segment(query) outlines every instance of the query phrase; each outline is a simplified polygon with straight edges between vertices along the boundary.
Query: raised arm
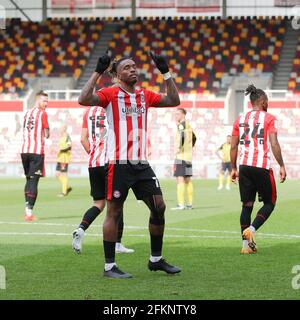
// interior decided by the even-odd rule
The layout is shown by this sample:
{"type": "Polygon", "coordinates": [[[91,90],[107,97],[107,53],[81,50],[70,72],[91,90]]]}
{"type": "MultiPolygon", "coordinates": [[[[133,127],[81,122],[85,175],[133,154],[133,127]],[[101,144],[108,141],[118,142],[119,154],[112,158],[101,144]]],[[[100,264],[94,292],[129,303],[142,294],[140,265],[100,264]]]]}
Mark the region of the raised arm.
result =
{"type": "Polygon", "coordinates": [[[166,106],[172,107],[177,106],[180,104],[180,100],[176,85],[172,78],[171,74],[170,74],[168,65],[164,57],[160,55],[157,55],[151,52],[150,51],[150,55],[156,66],[163,75],[164,79],[166,82],[166,94],[161,94],[161,99],[159,105],[161,107],[168,107],[166,106]]]}
{"type": "Polygon", "coordinates": [[[286,172],[284,162],[282,157],[281,148],[277,138],[277,133],[270,133],[269,136],[271,147],[273,154],[280,167],[280,173],[279,171],[280,177],[280,181],[281,183],[285,181],[286,179],[286,172]]]}
{"type": "Polygon", "coordinates": [[[93,106],[100,105],[100,101],[98,96],[92,92],[94,92],[94,89],[97,82],[101,77],[105,70],[109,67],[110,63],[110,58],[107,52],[105,54],[98,59],[98,62],[95,71],[90,78],[81,91],[78,101],[79,104],[85,106],[93,106]]]}

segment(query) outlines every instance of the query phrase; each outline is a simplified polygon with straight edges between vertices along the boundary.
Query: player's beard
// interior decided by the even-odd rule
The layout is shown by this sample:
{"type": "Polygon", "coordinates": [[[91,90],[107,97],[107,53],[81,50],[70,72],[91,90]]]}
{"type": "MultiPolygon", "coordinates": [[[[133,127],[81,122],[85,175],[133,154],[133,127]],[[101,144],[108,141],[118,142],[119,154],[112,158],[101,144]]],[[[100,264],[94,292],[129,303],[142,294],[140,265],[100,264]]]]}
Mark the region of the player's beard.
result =
{"type": "Polygon", "coordinates": [[[138,78],[136,77],[135,79],[131,79],[129,78],[127,82],[128,85],[133,86],[138,82],[138,78]]]}

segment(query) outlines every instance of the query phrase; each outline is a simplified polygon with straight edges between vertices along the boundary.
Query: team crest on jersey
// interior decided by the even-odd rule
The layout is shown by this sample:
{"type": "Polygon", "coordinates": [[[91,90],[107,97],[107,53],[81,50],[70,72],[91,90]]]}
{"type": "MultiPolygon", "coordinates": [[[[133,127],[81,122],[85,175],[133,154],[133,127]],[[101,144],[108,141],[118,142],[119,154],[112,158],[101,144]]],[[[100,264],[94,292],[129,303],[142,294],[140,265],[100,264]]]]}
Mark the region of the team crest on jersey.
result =
{"type": "Polygon", "coordinates": [[[116,189],[113,193],[114,198],[120,198],[121,194],[121,192],[117,190],[116,189]]]}

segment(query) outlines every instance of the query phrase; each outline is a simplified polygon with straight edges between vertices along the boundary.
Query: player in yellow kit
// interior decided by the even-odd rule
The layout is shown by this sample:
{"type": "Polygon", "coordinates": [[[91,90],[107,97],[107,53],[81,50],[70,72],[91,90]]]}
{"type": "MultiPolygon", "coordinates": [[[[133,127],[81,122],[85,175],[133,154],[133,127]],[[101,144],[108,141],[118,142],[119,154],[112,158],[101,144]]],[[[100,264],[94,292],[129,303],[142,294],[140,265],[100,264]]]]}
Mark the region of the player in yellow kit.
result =
{"type": "Polygon", "coordinates": [[[192,156],[193,148],[196,142],[196,136],[193,131],[192,128],[185,118],[187,113],[185,109],[181,108],[177,108],[175,115],[176,120],[177,124],[176,143],[176,152],[174,170],[174,176],[176,177],[177,187],[177,206],[171,210],[192,209],[193,195],[193,185],[191,180],[192,174],[192,156]],[[185,199],[185,195],[187,192],[187,199],[185,199]]]}
{"type": "Polygon", "coordinates": [[[230,155],[231,143],[231,135],[227,135],[227,141],[220,146],[217,150],[217,154],[218,156],[221,160],[222,161],[219,176],[219,183],[218,190],[219,190],[223,189],[224,181],[224,177],[227,171],[226,185],[226,189],[230,191],[231,171],[230,155]]]}
{"type": "Polygon", "coordinates": [[[71,139],[68,133],[67,132],[67,127],[68,126],[64,125],[60,128],[60,132],[59,149],[57,157],[56,176],[59,180],[61,182],[62,190],[62,192],[57,196],[63,197],[67,196],[72,189],[72,188],[68,186],[68,166],[70,162],[71,158],[71,152],[72,144],[71,139]]]}

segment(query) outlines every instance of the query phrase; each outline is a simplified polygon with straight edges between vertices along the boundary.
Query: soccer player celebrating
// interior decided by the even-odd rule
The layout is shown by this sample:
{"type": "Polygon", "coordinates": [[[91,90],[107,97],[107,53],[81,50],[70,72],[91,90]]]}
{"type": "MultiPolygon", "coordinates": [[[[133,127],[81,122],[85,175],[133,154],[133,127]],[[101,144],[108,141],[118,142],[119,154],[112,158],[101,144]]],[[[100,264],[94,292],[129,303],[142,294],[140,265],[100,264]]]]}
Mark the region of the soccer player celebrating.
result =
{"type": "Polygon", "coordinates": [[[70,162],[71,156],[72,141],[68,133],[67,132],[67,127],[64,123],[60,129],[59,150],[57,157],[56,176],[59,180],[61,182],[62,188],[62,192],[57,196],[63,197],[67,196],[72,190],[72,188],[68,186],[68,167],[70,162]]]}
{"type": "Polygon", "coordinates": [[[266,93],[262,90],[257,88],[253,85],[249,85],[246,90],[246,95],[250,94],[250,99],[252,106],[252,110],[241,116],[234,122],[232,134],[231,147],[231,151],[232,181],[235,182],[238,178],[241,199],[242,203],[242,210],[240,220],[243,243],[241,253],[246,254],[256,252],[255,232],[262,226],[269,217],[274,209],[277,197],[275,182],[272,169],[270,167],[270,154],[268,140],[269,139],[274,156],[280,167],[280,183],[284,182],[286,178],[286,172],[280,146],[277,137],[277,121],[275,117],[267,112],[268,104],[268,99],[266,93]],[[256,196],[258,192],[258,200],[264,202],[262,208],[258,211],[256,216],[251,224],[251,215],[256,196]],[[237,164],[238,144],[240,144],[240,149],[239,172],[237,170],[237,164]]]}
{"type": "Polygon", "coordinates": [[[33,221],[37,218],[33,215],[32,211],[36,201],[38,193],[38,186],[39,178],[44,175],[44,139],[49,137],[49,132],[48,117],[45,110],[48,102],[48,94],[42,91],[40,91],[36,94],[34,107],[25,113],[23,123],[23,143],[21,153],[21,157],[25,175],[26,177],[26,182],[24,191],[25,195],[25,215],[24,217],[25,221],[33,221]]]}
{"type": "MultiPolygon", "coordinates": [[[[106,150],[107,124],[105,111],[106,110],[99,106],[96,106],[88,108],[84,113],[81,136],[81,143],[85,150],[89,155],[89,176],[91,192],[90,193],[94,201],[93,206],[86,211],[79,226],[73,233],[72,248],[80,255],[82,248],[82,244],[85,232],[91,224],[103,210],[106,204],[105,195],[105,178],[106,150]]],[[[123,212],[118,225],[118,235],[116,245],[116,253],[131,253],[135,250],[124,247],[121,241],[124,227],[123,216],[123,212]]]]}
{"type": "Polygon", "coordinates": [[[226,188],[228,190],[230,190],[231,172],[230,154],[231,144],[231,135],[227,135],[227,141],[224,143],[218,148],[216,153],[222,162],[221,163],[221,167],[219,177],[219,183],[218,190],[222,190],[223,189],[224,177],[227,171],[227,175],[226,188]]]}
{"type": "Polygon", "coordinates": [[[146,159],[147,131],[147,113],[149,107],[163,107],[179,105],[180,101],[176,86],[171,77],[167,63],[164,57],[150,53],[153,61],[165,78],[167,89],[167,94],[158,94],[148,90],[135,88],[138,78],[137,66],[131,58],[123,58],[113,63],[112,69],[116,73],[118,81],[117,86],[101,89],[94,94],[93,90],[97,81],[110,64],[110,58],[107,53],[99,58],[95,71],[82,90],[78,100],[81,105],[99,105],[106,109],[108,123],[107,154],[109,163],[106,171],[107,199],[107,214],[103,226],[103,240],[105,260],[104,276],[115,278],[131,278],[130,274],[122,272],[115,263],[115,246],[118,230],[118,223],[121,218],[122,210],[130,188],[132,189],[137,199],[143,200],[150,210],[149,228],[151,243],[151,254],[148,264],[148,268],[153,271],[162,270],[170,274],[179,273],[180,269],[167,263],[162,257],[163,238],[165,222],[164,214],[165,210],[165,205],[158,180],[146,159]]]}
{"type": "Polygon", "coordinates": [[[177,187],[177,206],[171,210],[192,209],[193,195],[193,185],[191,180],[192,174],[192,150],[196,142],[196,136],[193,131],[190,125],[186,120],[186,110],[182,108],[177,108],[175,115],[176,120],[177,124],[176,143],[176,152],[174,168],[174,176],[176,177],[177,187]],[[187,192],[187,201],[185,204],[185,195],[187,192]]]}

